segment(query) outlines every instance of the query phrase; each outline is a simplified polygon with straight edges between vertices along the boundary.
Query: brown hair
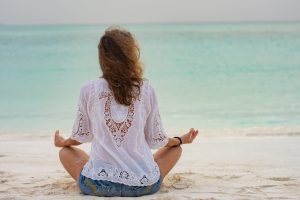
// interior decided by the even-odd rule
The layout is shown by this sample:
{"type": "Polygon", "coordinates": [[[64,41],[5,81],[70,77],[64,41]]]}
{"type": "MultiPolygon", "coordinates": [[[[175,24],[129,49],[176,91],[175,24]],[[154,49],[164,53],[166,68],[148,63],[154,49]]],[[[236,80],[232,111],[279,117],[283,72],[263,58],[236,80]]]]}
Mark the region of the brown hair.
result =
{"type": "Polygon", "coordinates": [[[102,77],[106,79],[108,83],[110,88],[113,92],[114,97],[118,103],[128,106],[140,95],[140,86],[142,85],[143,77],[143,70],[142,65],[139,59],[140,57],[140,51],[138,45],[136,41],[131,33],[123,29],[116,27],[109,27],[101,38],[98,47],[99,62],[103,73],[102,77]]]}

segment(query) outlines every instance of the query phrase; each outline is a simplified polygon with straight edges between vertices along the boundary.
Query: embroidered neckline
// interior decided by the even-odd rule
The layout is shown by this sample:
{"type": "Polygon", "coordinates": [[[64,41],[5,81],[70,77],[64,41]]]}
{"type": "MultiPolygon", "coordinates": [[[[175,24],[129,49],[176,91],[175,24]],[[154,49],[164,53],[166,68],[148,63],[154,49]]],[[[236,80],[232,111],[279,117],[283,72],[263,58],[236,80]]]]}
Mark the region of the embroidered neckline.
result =
{"type": "Polygon", "coordinates": [[[113,136],[113,138],[117,146],[120,147],[122,142],[124,141],[125,136],[132,124],[134,112],[134,103],[132,103],[129,107],[128,105],[128,110],[126,118],[121,122],[117,122],[112,118],[111,111],[111,104],[114,97],[113,96],[112,92],[104,92],[104,91],[100,93],[99,98],[100,99],[102,99],[107,98],[104,107],[104,118],[106,122],[106,125],[113,136]]]}

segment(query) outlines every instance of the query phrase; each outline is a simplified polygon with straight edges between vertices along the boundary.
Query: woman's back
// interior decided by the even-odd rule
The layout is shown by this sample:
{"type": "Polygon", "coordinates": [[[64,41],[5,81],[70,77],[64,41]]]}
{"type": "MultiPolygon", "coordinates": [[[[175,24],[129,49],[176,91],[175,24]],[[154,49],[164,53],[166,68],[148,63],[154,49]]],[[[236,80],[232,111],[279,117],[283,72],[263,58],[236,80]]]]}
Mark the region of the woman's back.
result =
{"type": "Polygon", "coordinates": [[[73,129],[71,138],[81,142],[92,142],[92,147],[89,161],[84,167],[82,173],[85,176],[97,180],[107,180],[128,185],[139,186],[150,185],[158,181],[160,174],[159,169],[153,158],[150,148],[159,148],[165,146],[168,141],[161,122],[156,95],[152,87],[148,81],[144,81],[140,88],[140,95],[128,107],[117,103],[107,81],[103,78],[95,80],[90,81],[82,87],[79,99],[79,108],[73,129]]]}
{"type": "Polygon", "coordinates": [[[154,193],[158,191],[165,176],[175,165],[181,154],[181,144],[192,143],[199,131],[192,129],[180,137],[171,138],[167,137],[161,122],[156,95],[151,85],[143,79],[143,71],[138,44],[130,32],[117,28],[107,28],[98,45],[99,62],[102,73],[102,78],[90,81],[81,88],[78,106],[79,106],[71,137],[66,140],[59,135],[59,130],[55,134],[55,146],[63,147],[60,151],[60,159],[65,168],[78,183],[80,190],[85,194],[101,196],[140,196],[154,193]],[[70,146],[79,145],[85,142],[92,142],[90,156],[80,149],[70,146]],[[161,148],[152,156],[151,149],[161,148]]]}

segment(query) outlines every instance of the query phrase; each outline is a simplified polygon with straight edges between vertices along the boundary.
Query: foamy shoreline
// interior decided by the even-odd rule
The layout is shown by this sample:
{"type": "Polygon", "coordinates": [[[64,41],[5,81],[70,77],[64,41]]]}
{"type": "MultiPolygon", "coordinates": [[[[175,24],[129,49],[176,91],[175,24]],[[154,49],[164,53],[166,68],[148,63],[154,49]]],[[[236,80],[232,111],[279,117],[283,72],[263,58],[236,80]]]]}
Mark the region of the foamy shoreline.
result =
{"type": "MultiPolygon", "coordinates": [[[[164,180],[163,186],[157,194],[143,197],[142,199],[252,199],[300,199],[300,137],[290,137],[286,136],[274,137],[200,137],[191,145],[184,145],[182,157],[178,164],[171,172],[170,176],[164,180]]],[[[64,170],[58,159],[58,148],[53,147],[52,138],[37,138],[33,140],[27,137],[20,140],[15,136],[10,136],[0,140],[0,199],[67,199],[99,199],[99,197],[91,197],[80,194],[76,184],[64,170]]],[[[82,148],[88,151],[89,145],[84,144],[82,148]]]]}

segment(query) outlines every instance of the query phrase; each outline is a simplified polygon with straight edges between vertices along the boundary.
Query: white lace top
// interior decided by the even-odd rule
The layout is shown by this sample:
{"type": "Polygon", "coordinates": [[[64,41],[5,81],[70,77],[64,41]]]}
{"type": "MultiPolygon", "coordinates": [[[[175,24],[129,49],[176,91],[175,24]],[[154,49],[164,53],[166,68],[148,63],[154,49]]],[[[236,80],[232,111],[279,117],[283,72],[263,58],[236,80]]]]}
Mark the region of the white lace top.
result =
{"type": "Polygon", "coordinates": [[[85,176],[95,180],[106,180],[121,183],[132,186],[145,186],[153,184],[159,179],[160,175],[158,166],[154,160],[150,149],[160,148],[167,144],[168,138],[162,125],[159,113],[157,99],[153,88],[148,81],[143,81],[139,98],[133,102],[130,106],[121,105],[116,102],[106,80],[102,78],[90,81],[83,85],[81,89],[78,106],[79,106],[72,133],[71,138],[82,143],[87,142],[92,142],[91,149],[90,158],[83,168],[82,174],[85,176]]]}

